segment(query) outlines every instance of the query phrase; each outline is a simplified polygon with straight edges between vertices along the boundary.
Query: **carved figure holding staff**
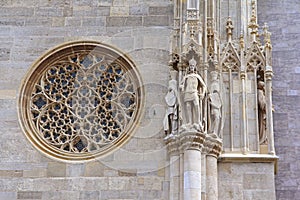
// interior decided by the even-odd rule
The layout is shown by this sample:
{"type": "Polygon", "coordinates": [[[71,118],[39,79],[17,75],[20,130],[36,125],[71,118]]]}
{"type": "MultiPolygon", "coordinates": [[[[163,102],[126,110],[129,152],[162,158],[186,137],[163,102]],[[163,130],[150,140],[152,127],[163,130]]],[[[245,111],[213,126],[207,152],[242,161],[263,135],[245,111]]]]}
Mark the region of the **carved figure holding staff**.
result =
{"type": "Polygon", "coordinates": [[[183,106],[182,104],[185,119],[183,125],[184,128],[194,128],[198,131],[203,131],[203,127],[202,120],[203,122],[202,111],[202,100],[204,99],[206,91],[206,85],[202,78],[196,71],[196,65],[197,63],[193,57],[189,62],[189,67],[187,75],[184,76],[180,84],[180,89],[182,90],[183,96],[183,106]]]}

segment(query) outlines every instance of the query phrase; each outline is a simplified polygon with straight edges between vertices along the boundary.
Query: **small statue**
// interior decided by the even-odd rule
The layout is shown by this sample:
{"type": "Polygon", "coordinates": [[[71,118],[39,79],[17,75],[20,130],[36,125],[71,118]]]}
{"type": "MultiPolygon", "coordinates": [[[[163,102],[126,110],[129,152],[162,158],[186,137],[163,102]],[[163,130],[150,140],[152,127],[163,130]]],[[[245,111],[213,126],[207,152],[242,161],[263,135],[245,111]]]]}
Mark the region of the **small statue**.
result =
{"type": "Polygon", "coordinates": [[[258,112],[259,130],[259,143],[262,144],[267,144],[266,126],[266,107],[265,90],[265,85],[263,81],[259,81],[257,86],[258,88],[257,92],[258,98],[258,112]]]}
{"type": "Polygon", "coordinates": [[[202,101],[205,95],[206,91],[206,85],[202,78],[199,74],[196,73],[196,62],[193,57],[189,62],[189,70],[187,74],[183,78],[180,84],[180,89],[182,90],[183,94],[183,105],[182,105],[184,112],[185,116],[185,120],[183,124],[185,128],[189,128],[193,126],[197,131],[203,131],[202,116],[202,101]]]}
{"type": "Polygon", "coordinates": [[[176,134],[178,127],[178,102],[177,97],[178,99],[177,84],[176,77],[177,73],[176,71],[172,71],[170,72],[171,76],[171,80],[169,81],[168,92],[165,97],[165,100],[168,107],[167,107],[165,115],[163,122],[164,128],[164,130],[167,136],[166,135],[166,139],[170,137],[172,137],[176,134]]]}
{"type": "Polygon", "coordinates": [[[219,135],[220,129],[220,125],[222,114],[221,115],[222,100],[220,94],[220,88],[218,78],[218,73],[214,71],[212,72],[211,73],[211,92],[209,95],[210,113],[211,120],[210,133],[220,137],[220,133],[219,135]]]}

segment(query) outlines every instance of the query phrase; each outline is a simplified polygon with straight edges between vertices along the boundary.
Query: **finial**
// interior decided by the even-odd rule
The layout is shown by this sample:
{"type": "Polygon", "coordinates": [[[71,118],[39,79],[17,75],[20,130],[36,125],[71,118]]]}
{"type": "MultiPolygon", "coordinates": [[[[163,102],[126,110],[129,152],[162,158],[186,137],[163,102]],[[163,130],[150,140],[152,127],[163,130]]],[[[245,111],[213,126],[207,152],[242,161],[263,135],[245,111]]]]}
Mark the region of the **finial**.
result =
{"type": "Polygon", "coordinates": [[[245,48],[245,44],[243,31],[242,33],[241,31],[240,40],[240,48],[243,49],[245,48]]]}
{"type": "Polygon", "coordinates": [[[251,33],[253,41],[256,41],[256,39],[258,32],[258,27],[259,27],[257,23],[256,8],[256,1],[254,0],[252,0],[251,4],[252,6],[252,13],[249,25],[247,26],[251,29],[252,29],[251,33]]]}
{"type": "Polygon", "coordinates": [[[263,33],[264,37],[265,47],[270,48],[272,48],[271,39],[271,34],[268,30],[269,26],[268,28],[267,22],[266,24],[265,22],[263,27],[264,35],[263,33]]]}
{"type": "Polygon", "coordinates": [[[232,32],[234,28],[233,23],[230,16],[229,16],[226,23],[227,37],[229,42],[231,42],[232,38],[232,34],[234,34],[232,32]]]}

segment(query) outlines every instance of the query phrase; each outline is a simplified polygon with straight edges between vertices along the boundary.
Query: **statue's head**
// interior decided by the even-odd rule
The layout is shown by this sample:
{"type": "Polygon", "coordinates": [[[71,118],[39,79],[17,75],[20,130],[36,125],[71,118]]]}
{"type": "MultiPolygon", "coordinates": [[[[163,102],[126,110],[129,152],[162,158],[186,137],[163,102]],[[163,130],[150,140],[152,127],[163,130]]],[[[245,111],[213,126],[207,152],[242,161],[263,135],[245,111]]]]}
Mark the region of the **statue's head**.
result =
{"type": "Polygon", "coordinates": [[[195,70],[196,72],[196,65],[197,63],[195,59],[194,60],[194,56],[193,58],[189,60],[189,70],[194,72],[195,70]]]}

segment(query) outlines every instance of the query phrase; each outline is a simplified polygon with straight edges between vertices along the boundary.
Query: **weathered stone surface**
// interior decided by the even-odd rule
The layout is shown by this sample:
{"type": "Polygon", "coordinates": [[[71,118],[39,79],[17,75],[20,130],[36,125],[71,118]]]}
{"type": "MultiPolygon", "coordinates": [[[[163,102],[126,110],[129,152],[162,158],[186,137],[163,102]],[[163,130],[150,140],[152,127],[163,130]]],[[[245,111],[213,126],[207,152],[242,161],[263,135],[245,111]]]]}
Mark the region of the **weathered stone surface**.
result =
{"type": "MultiPolygon", "coordinates": [[[[18,0],[0,0],[0,7],[0,112],[1,161],[0,166],[0,199],[94,199],[167,199],[169,184],[164,178],[168,173],[165,161],[167,156],[163,141],[164,135],[161,122],[164,114],[164,97],[168,82],[169,40],[173,14],[173,1],[167,0],[37,0],[30,1],[18,0]],[[55,162],[42,157],[25,138],[18,124],[17,107],[18,90],[22,79],[33,62],[46,51],[64,41],[92,39],[113,45],[129,55],[137,66],[145,84],[146,96],[145,114],[134,137],[122,148],[131,153],[123,154],[111,154],[100,161],[76,164],[55,162]],[[116,165],[107,165],[108,161],[116,165]]],[[[273,51],[273,68],[275,72],[273,85],[274,123],[276,150],[280,158],[276,177],[277,199],[297,199],[298,195],[299,172],[299,117],[300,110],[299,87],[299,40],[299,2],[290,0],[285,1],[275,0],[258,0],[259,23],[268,22],[272,33],[273,51]]],[[[219,164],[219,192],[223,194],[220,199],[273,199],[273,194],[267,191],[269,186],[264,185],[260,189],[255,183],[259,185],[272,179],[273,165],[256,163],[242,165],[226,163],[219,164]]],[[[234,122],[234,140],[239,141],[241,137],[239,121],[234,122]]],[[[240,24],[235,24],[234,35],[238,37],[240,33],[240,24]]],[[[230,0],[230,7],[235,11],[239,4],[230,0]]],[[[236,151],[240,149],[241,144],[237,141],[234,145],[236,151]]],[[[239,93],[241,88],[235,84],[234,92],[239,93]]],[[[235,103],[239,103],[241,96],[234,96],[235,103]]],[[[225,28],[221,28],[222,36],[226,40],[225,28]]],[[[225,135],[224,142],[229,143],[229,135],[225,135]]],[[[241,114],[237,111],[234,118],[239,119],[241,114]]],[[[236,13],[230,12],[231,17],[237,19],[236,13]]],[[[228,7],[228,1],[224,0],[221,4],[228,7]]],[[[249,87],[249,92],[253,92],[253,88],[249,87]]],[[[228,11],[220,11],[225,15],[228,11]]],[[[254,133],[250,136],[254,138],[254,133]]]]}
{"type": "Polygon", "coordinates": [[[53,162],[49,162],[48,164],[47,171],[47,176],[50,177],[62,177],[66,176],[66,164],[64,163],[53,162]]]}
{"type": "Polygon", "coordinates": [[[142,17],[107,17],[107,21],[106,22],[108,27],[113,26],[141,26],[142,24],[142,17]]]}

